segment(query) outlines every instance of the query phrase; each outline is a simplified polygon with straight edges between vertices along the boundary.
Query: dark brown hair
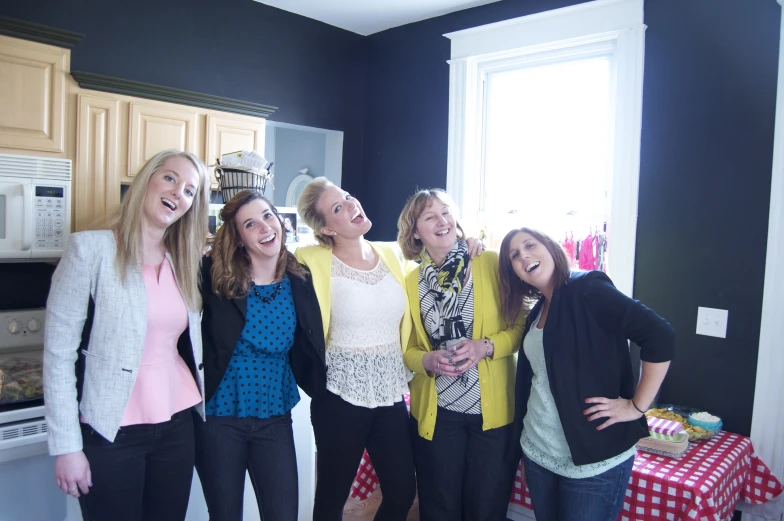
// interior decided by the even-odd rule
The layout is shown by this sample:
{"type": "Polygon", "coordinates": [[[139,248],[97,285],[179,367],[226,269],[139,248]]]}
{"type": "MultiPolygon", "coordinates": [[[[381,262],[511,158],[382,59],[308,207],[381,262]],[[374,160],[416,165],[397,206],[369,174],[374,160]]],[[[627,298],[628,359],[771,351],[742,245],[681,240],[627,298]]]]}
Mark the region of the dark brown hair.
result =
{"type": "Polygon", "coordinates": [[[560,244],[544,233],[530,228],[523,227],[518,229],[511,230],[502,241],[499,253],[499,269],[502,306],[504,316],[508,323],[513,323],[523,307],[529,311],[542,296],[539,290],[521,280],[514,271],[510,257],[510,242],[519,233],[527,233],[544,246],[550,254],[554,262],[554,288],[560,288],[568,279],[570,272],[570,264],[566,253],[560,244]]]}
{"type": "Polygon", "coordinates": [[[450,208],[454,216],[457,230],[457,240],[465,240],[465,234],[459,220],[457,206],[449,195],[441,189],[426,189],[418,191],[410,197],[402,210],[398,220],[398,231],[397,242],[407,260],[415,260],[420,259],[424,248],[422,240],[415,238],[417,220],[427,208],[431,206],[435,200],[450,208]]]}
{"type": "MultiPolygon", "coordinates": [[[[216,295],[226,298],[239,298],[247,295],[252,281],[251,272],[251,260],[245,248],[240,246],[240,236],[235,221],[236,215],[241,208],[255,200],[261,200],[267,203],[270,209],[281,224],[281,230],[284,230],[283,223],[277,210],[271,202],[258,191],[244,190],[235,195],[221,210],[220,219],[224,222],[210,242],[212,246],[211,256],[213,260],[211,274],[213,289],[216,295]]],[[[285,234],[281,234],[281,247],[276,268],[275,279],[280,281],[285,273],[304,279],[307,273],[305,269],[286,248],[285,241],[285,234]]]]}

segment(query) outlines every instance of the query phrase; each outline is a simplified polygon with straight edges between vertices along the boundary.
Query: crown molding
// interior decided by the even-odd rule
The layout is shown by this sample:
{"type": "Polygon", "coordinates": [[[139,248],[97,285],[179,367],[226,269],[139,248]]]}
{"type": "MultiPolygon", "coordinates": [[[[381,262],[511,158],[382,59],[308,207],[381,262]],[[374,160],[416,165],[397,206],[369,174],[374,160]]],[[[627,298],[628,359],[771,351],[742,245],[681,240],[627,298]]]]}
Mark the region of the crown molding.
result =
{"type": "Polygon", "coordinates": [[[0,17],[0,34],[7,36],[28,40],[64,48],[71,49],[84,38],[83,34],[65,30],[53,28],[38,24],[6,17],[0,17]]]}
{"type": "Polygon", "coordinates": [[[258,117],[267,118],[278,108],[270,106],[190,91],[117,78],[79,71],[74,71],[70,74],[77,82],[81,88],[98,91],[119,94],[215,110],[258,117]]]}

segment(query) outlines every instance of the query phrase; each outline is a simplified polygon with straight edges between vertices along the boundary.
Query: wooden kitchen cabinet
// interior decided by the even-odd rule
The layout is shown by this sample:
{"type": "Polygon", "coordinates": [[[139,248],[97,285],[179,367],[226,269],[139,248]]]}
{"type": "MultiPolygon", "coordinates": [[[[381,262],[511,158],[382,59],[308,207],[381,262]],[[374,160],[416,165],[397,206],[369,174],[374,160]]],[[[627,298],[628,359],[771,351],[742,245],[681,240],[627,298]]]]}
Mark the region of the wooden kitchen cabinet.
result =
{"type": "Polygon", "coordinates": [[[27,150],[53,153],[51,157],[66,157],[65,132],[67,93],[67,77],[70,67],[70,50],[40,43],[0,35],[0,152],[25,154],[27,150]]]}
{"type": "Polygon", "coordinates": [[[180,108],[172,104],[147,103],[142,101],[130,101],[130,120],[128,150],[128,172],[122,181],[129,182],[149,159],[159,152],[166,149],[175,149],[190,152],[195,154],[204,160],[203,154],[197,148],[199,109],[188,107],[180,108]]]}
{"type": "Polygon", "coordinates": [[[73,187],[74,209],[73,222],[75,231],[92,228],[104,222],[120,204],[120,180],[126,170],[120,154],[120,101],[106,97],[81,94],[77,97],[76,158],[73,171],[73,187]]]}
{"type": "MultiPolygon", "coordinates": [[[[207,114],[206,119],[206,165],[215,164],[216,159],[225,153],[242,150],[254,150],[264,156],[266,120],[258,118],[247,117],[236,115],[219,115],[207,114]]],[[[210,168],[213,190],[218,188],[213,168],[210,168]]]]}

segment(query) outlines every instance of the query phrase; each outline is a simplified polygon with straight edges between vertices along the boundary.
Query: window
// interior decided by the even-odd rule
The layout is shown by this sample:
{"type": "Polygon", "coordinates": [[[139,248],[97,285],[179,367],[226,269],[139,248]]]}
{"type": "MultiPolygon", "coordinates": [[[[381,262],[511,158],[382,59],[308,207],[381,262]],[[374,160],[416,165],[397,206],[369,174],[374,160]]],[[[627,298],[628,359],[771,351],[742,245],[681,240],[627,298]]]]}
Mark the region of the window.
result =
{"type": "Polygon", "coordinates": [[[610,237],[611,276],[622,291],[632,294],[638,184],[643,45],[642,0],[602,0],[445,35],[452,40],[448,177],[447,189],[461,207],[466,228],[472,233],[488,230],[490,243],[496,247],[508,230],[522,226],[538,227],[560,241],[571,231],[576,241],[598,231],[610,237]]]}

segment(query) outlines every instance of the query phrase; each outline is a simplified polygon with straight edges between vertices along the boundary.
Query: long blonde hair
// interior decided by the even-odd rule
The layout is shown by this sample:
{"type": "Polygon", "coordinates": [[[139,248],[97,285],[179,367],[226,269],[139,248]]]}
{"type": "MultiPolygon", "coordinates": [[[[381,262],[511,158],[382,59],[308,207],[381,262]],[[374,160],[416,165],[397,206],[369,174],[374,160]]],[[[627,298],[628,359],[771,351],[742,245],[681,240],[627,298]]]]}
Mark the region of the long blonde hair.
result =
{"type": "Polygon", "coordinates": [[[226,298],[239,298],[247,295],[252,282],[250,258],[245,248],[240,246],[240,237],[235,218],[240,209],[254,200],[261,200],[267,203],[270,209],[281,223],[282,234],[281,245],[275,272],[275,280],[281,280],[285,273],[304,279],[307,273],[305,269],[287,249],[285,243],[285,232],[281,218],[275,206],[258,191],[244,190],[235,195],[221,210],[220,217],[224,224],[219,228],[211,241],[212,249],[210,255],[213,261],[210,273],[214,294],[226,298]]]}
{"type": "Polygon", "coordinates": [[[116,213],[107,221],[106,229],[113,230],[117,243],[117,252],[115,262],[121,280],[125,281],[129,269],[140,269],[141,259],[141,247],[142,217],[144,202],[151,178],[169,158],[180,157],[188,159],[195,167],[199,175],[199,184],[190,209],[184,215],[164,231],[163,242],[171,256],[177,282],[186,305],[192,310],[201,310],[201,298],[199,290],[201,259],[208,231],[208,221],[210,181],[206,167],[196,156],[188,152],[169,149],[160,152],[151,158],[136,175],[116,213]]]}

